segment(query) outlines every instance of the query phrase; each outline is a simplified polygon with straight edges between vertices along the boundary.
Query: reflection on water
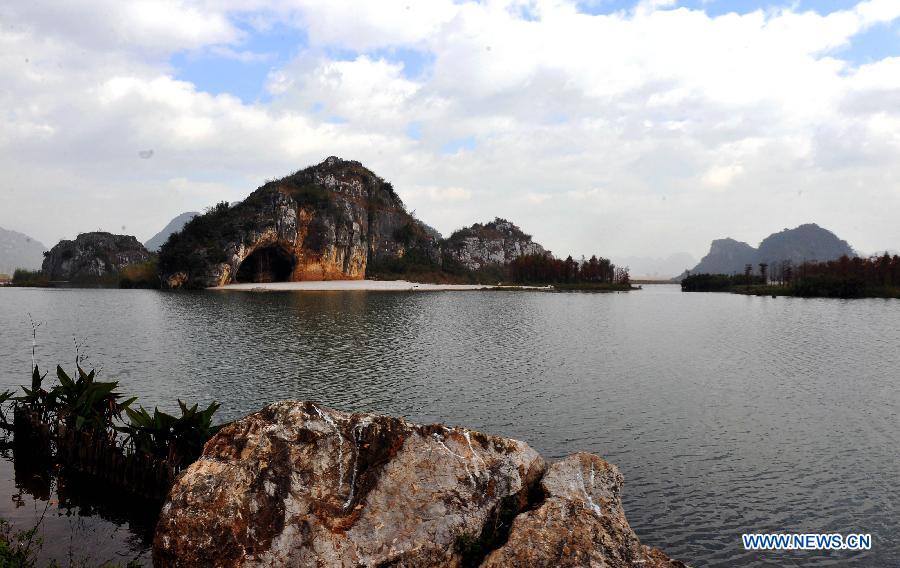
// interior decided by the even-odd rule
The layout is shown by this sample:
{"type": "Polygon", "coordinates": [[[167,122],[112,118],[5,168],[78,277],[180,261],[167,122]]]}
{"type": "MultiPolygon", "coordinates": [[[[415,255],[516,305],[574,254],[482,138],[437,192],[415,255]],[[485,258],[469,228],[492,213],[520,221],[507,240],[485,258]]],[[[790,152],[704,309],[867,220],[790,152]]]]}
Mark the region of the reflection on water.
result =
{"type": "MultiPolygon", "coordinates": [[[[174,410],[176,397],[195,402],[222,401],[222,420],[238,417],[278,398],[312,399],[346,410],[368,410],[401,415],[417,421],[441,421],[523,439],[551,458],[582,449],[604,455],[626,474],[625,509],[641,539],[697,566],[836,566],[897,564],[900,560],[894,505],[900,498],[897,370],[900,366],[900,302],[889,300],[811,300],[680,293],[675,286],[651,286],[629,294],[566,294],[490,292],[402,293],[177,293],[104,290],[0,290],[0,389],[25,382],[30,364],[30,313],[40,322],[39,361],[45,366],[73,360],[73,335],[81,340],[105,379],[117,379],[144,404],[174,410]],[[740,533],[764,531],[873,533],[873,550],[867,553],[775,553],[742,551],[740,533]]],[[[113,514],[102,511],[78,518],[95,532],[79,541],[104,540],[117,552],[140,551],[145,542],[113,514]]],[[[4,459],[0,476],[9,495],[17,494],[11,465],[4,459]]],[[[28,494],[26,506],[0,511],[15,520],[16,511],[43,506],[28,494]]]]}
{"type": "Polygon", "coordinates": [[[9,504],[0,508],[0,516],[12,523],[17,531],[39,527],[39,539],[33,546],[40,566],[54,561],[63,566],[97,566],[105,564],[124,565],[133,559],[150,566],[149,549],[158,512],[158,505],[141,500],[57,468],[47,460],[38,458],[27,448],[20,447],[7,437],[0,440],[0,477],[10,498],[9,504]]]}

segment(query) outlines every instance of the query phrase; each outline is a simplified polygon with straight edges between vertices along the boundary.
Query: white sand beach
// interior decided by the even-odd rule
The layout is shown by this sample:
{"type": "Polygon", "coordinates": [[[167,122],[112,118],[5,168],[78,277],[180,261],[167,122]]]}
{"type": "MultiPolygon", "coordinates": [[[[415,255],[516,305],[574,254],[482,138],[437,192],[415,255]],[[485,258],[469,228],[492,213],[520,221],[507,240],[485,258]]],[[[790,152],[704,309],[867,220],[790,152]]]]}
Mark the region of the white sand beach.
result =
{"type": "Polygon", "coordinates": [[[209,288],[213,290],[264,291],[461,291],[484,290],[500,288],[523,288],[537,290],[547,290],[551,287],[507,287],[487,285],[445,284],[432,284],[418,283],[402,280],[391,281],[361,280],[332,280],[328,281],[316,281],[230,284],[223,287],[209,288]]]}

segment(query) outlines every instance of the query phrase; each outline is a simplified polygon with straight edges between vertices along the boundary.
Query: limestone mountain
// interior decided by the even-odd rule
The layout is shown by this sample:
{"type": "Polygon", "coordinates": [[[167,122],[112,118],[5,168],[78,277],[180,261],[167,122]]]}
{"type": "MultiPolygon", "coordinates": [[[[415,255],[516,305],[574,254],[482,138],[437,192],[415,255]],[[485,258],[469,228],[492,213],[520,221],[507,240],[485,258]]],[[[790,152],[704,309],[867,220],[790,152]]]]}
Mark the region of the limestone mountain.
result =
{"type": "Polygon", "coordinates": [[[185,224],[201,213],[195,212],[185,212],[172,219],[163,229],[144,243],[145,248],[152,252],[157,252],[168,239],[171,234],[177,232],[181,231],[185,224]]]}
{"type": "Polygon", "coordinates": [[[855,252],[847,242],[838,238],[834,233],[815,224],[799,225],[796,229],[785,229],[766,238],[759,244],[757,262],[765,262],[772,264],[785,260],[800,263],[807,261],[827,261],[845,256],[854,256],[855,252]]]}
{"type": "Polygon", "coordinates": [[[855,256],[855,252],[847,242],[840,239],[832,232],[815,224],[811,223],[801,225],[793,229],[786,229],[767,237],[755,248],[746,243],[729,238],[713,240],[709,252],[690,272],[694,274],[735,274],[744,272],[746,264],[751,264],[757,273],[759,263],[766,263],[773,266],[783,261],[799,264],[805,261],[827,261],[845,256],[855,256]]]}
{"type": "Polygon", "coordinates": [[[46,246],[29,236],[19,232],[0,228],[0,273],[11,275],[17,268],[36,270],[40,268],[46,246]]]}
{"type": "Polygon", "coordinates": [[[126,235],[117,235],[106,232],[80,233],[75,240],[62,240],[47,253],[43,261],[42,270],[51,281],[93,281],[116,275],[129,265],[148,261],[152,256],[134,236],[126,235]]]}
{"type": "Polygon", "coordinates": [[[163,284],[170,287],[208,287],[243,282],[362,279],[369,267],[413,255],[439,262],[440,254],[437,241],[406,209],[391,185],[358,162],[329,157],[319,164],[263,185],[237,205],[221,204],[188,222],[181,232],[174,234],[160,249],[159,269],[163,284]]]}
{"type": "Polygon", "coordinates": [[[506,265],[521,256],[535,254],[549,254],[540,244],[533,242],[531,237],[510,221],[496,217],[493,221],[484,224],[478,223],[456,231],[442,243],[444,258],[455,262],[470,270],[478,270],[490,265],[506,265]]]}
{"type": "Polygon", "coordinates": [[[729,238],[712,240],[710,250],[690,272],[694,273],[725,274],[740,273],[744,271],[746,264],[756,265],[757,250],[747,243],[729,238]]]}

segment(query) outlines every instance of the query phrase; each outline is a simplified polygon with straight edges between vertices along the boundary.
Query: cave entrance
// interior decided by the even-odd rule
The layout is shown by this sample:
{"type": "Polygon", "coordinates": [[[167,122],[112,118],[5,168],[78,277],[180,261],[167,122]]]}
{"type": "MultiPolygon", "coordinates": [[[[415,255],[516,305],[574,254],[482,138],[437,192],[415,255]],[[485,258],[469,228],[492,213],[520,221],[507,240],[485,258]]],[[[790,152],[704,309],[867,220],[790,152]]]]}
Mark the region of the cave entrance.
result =
{"type": "Polygon", "coordinates": [[[260,248],[255,251],[242,262],[234,280],[239,283],[252,283],[285,282],[289,281],[296,263],[295,257],[284,247],[275,245],[260,248]]]}

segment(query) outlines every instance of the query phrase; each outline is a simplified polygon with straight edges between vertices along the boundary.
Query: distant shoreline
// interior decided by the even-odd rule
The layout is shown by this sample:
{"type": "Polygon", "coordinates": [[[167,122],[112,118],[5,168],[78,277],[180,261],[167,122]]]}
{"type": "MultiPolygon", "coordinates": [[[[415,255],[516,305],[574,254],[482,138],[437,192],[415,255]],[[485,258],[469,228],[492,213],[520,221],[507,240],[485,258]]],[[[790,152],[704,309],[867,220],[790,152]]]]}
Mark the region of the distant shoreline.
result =
{"type": "Polygon", "coordinates": [[[276,291],[463,291],[486,290],[514,290],[518,289],[544,291],[554,290],[552,286],[508,286],[469,284],[437,284],[419,283],[402,280],[331,280],[327,281],[314,281],[231,284],[219,287],[208,288],[208,290],[223,291],[257,291],[261,292],[276,291]]]}

